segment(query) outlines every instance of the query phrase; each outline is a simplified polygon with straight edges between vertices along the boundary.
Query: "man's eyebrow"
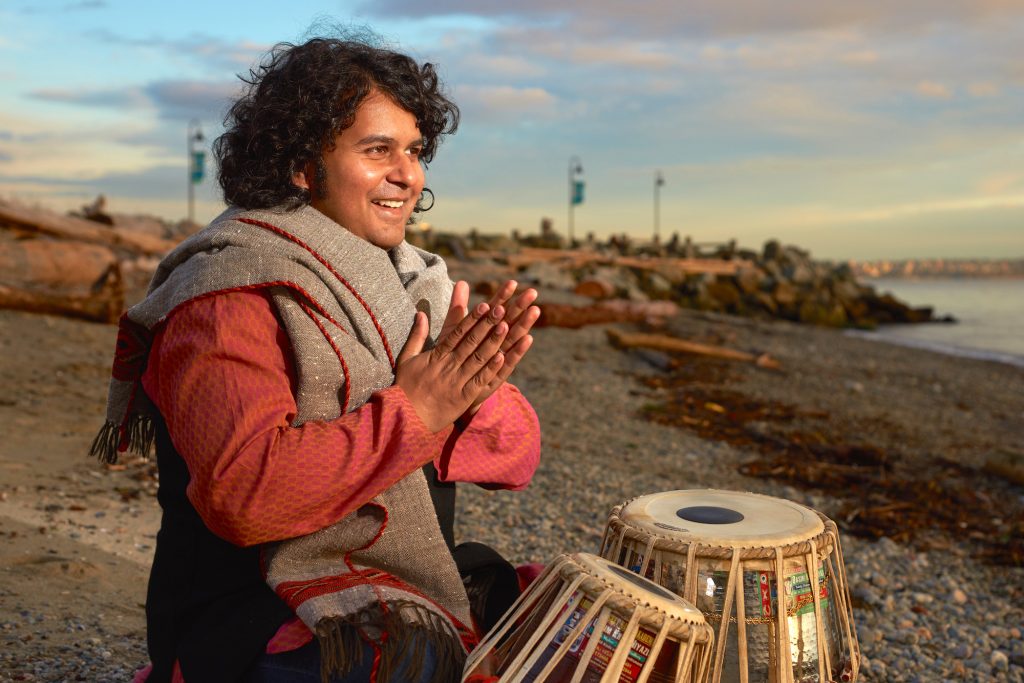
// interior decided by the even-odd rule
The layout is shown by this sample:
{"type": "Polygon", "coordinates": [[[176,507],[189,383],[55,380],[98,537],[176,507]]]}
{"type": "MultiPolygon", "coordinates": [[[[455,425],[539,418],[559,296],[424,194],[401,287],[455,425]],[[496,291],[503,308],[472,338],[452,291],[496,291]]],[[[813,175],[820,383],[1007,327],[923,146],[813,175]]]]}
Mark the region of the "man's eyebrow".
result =
{"type": "Polygon", "coordinates": [[[360,146],[365,144],[382,143],[392,144],[397,141],[392,137],[380,134],[372,134],[360,139],[356,144],[360,146]]]}
{"type": "MultiPolygon", "coordinates": [[[[363,138],[356,142],[356,146],[361,146],[369,144],[384,144],[393,145],[397,143],[397,140],[393,137],[381,134],[372,134],[363,138]]],[[[423,147],[426,143],[426,137],[421,137],[412,141],[411,145],[413,146],[418,145],[423,147]]]]}

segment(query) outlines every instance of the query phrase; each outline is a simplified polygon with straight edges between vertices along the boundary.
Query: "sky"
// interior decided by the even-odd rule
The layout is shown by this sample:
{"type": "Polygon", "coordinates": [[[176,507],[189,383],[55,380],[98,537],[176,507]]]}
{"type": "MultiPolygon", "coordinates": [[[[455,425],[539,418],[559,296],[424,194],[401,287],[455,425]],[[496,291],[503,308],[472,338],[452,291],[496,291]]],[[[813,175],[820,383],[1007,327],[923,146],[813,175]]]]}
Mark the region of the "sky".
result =
{"type": "MultiPolygon", "coordinates": [[[[437,65],[463,116],[457,134],[445,140],[426,173],[437,204],[420,219],[445,232],[536,233],[543,217],[564,235],[569,221],[569,170],[574,156],[581,162],[586,199],[573,210],[575,236],[626,234],[640,241],[654,234],[656,203],[663,240],[675,232],[699,242],[736,241],[755,250],[770,238],[803,247],[823,259],[1024,258],[1024,0],[632,0],[502,0],[390,0],[154,3],[135,0],[0,0],[0,197],[63,210],[77,209],[102,193],[111,212],[155,214],[175,221],[187,216],[187,136],[189,121],[199,119],[207,144],[223,131],[221,120],[245,73],[278,41],[298,42],[341,26],[370,27],[390,46],[437,65]]],[[[205,180],[196,187],[196,219],[207,222],[224,208],[210,161],[205,180]]]]}

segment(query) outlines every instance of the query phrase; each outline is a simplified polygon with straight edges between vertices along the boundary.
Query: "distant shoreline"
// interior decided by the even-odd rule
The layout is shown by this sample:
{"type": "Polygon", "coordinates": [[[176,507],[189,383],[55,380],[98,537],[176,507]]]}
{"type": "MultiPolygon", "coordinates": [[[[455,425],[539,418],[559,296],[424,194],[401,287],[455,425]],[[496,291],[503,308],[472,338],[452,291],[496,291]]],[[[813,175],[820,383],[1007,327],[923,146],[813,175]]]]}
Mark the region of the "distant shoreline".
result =
{"type": "Polygon", "coordinates": [[[922,339],[912,338],[888,334],[883,330],[864,330],[850,329],[843,332],[847,335],[875,342],[939,353],[953,357],[1000,363],[1024,369],[1024,355],[1001,351],[972,348],[922,339]]]}
{"type": "Polygon", "coordinates": [[[881,275],[860,275],[862,279],[871,282],[883,280],[922,281],[945,280],[1024,280],[1024,272],[1019,273],[997,274],[932,273],[917,273],[910,275],[905,275],[898,273],[888,273],[881,275]]]}

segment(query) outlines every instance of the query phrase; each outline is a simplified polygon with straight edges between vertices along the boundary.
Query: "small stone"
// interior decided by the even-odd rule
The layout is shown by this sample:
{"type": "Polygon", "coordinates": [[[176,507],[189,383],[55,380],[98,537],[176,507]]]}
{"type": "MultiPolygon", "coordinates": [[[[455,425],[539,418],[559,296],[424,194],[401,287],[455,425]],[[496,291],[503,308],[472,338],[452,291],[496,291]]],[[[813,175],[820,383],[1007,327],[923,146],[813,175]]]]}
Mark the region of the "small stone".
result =
{"type": "Polygon", "coordinates": [[[1009,666],[1009,660],[1005,652],[996,650],[991,653],[990,660],[991,667],[996,671],[1004,672],[1008,670],[1009,666]]]}
{"type": "Polygon", "coordinates": [[[918,592],[913,594],[913,599],[915,603],[922,605],[933,603],[934,599],[932,595],[925,593],[918,592]]]}
{"type": "Polygon", "coordinates": [[[960,589],[953,590],[952,597],[953,601],[957,604],[962,605],[966,604],[968,600],[968,597],[964,591],[960,589]]]}
{"type": "Polygon", "coordinates": [[[880,640],[881,636],[873,629],[866,627],[861,627],[857,629],[858,640],[861,644],[868,645],[872,645],[880,640]]]}
{"type": "Polygon", "coordinates": [[[973,651],[970,645],[966,643],[960,643],[953,649],[952,653],[953,657],[959,660],[964,660],[970,658],[973,653],[973,651]]]}

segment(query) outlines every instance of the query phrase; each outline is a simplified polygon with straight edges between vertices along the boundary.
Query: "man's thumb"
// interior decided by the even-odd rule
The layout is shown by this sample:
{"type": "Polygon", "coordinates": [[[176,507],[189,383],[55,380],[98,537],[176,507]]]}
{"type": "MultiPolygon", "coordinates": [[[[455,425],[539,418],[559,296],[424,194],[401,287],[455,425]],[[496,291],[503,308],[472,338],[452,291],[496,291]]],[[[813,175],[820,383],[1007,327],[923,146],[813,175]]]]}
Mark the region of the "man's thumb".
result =
{"type": "Polygon", "coordinates": [[[417,311],[415,315],[413,325],[406,343],[398,357],[397,364],[401,364],[412,357],[421,353],[429,333],[429,324],[425,313],[417,311]]]}

